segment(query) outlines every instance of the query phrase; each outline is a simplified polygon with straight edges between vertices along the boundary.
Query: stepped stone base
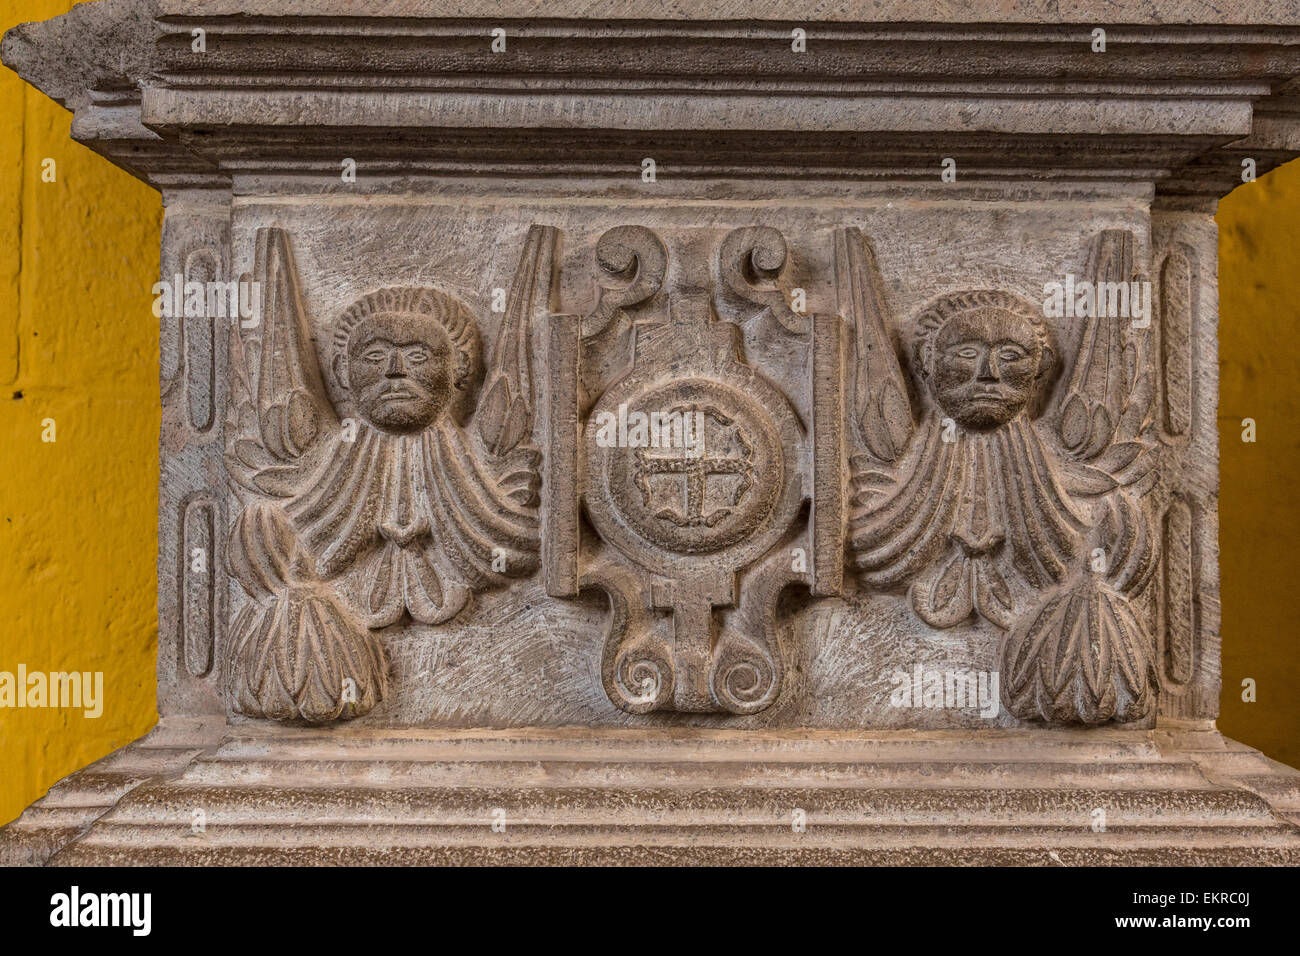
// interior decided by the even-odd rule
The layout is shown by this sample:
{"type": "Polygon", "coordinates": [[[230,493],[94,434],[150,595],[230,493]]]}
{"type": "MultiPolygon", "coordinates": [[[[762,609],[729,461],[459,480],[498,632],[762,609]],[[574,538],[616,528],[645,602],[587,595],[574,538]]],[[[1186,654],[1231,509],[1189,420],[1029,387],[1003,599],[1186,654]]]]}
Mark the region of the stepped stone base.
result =
{"type": "Polygon", "coordinates": [[[1220,735],[1209,722],[1182,722],[1148,731],[864,732],[595,731],[580,729],[515,731],[329,730],[270,728],[189,720],[164,720],[151,734],[63,780],[0,834],[0,861],[9,864],[838,864],[1300,864],[1300,773],[1220,735]]]}

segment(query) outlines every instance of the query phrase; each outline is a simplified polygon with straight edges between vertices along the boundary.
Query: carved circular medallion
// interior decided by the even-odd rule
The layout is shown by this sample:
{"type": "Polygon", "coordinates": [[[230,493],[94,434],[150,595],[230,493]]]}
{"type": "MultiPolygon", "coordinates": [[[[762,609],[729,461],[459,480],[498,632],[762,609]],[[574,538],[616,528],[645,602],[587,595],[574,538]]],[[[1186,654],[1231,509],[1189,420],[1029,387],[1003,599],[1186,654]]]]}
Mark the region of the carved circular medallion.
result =
{"type": "Polygon", "coordinates": [[[688,559],[744,549],[773,525],[775,512],[788,510],[786,451],[782,433],[768,407],[775,406],[779,414],[787,412],[783,398],[768,404],[730,385],[707,379],[690,377],[662,383],[639,383],[607,393],[587,421],[586,436],[592,484],[588,498],[589,512],[601,535],[643,560],[657,552],[688,559]]]}

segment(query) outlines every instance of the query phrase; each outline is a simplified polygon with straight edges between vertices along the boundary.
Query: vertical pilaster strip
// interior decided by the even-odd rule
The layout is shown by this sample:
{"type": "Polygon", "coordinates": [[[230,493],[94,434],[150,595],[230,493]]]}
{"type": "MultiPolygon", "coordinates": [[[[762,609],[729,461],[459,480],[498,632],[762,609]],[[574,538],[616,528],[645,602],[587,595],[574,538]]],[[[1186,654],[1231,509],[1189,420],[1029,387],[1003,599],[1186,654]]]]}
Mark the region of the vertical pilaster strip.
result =
{"type": "Polygon", "coordinates": [[[215,652],[216,602],[215,569],[211,563],[215,553],[215,505],[206,494],[186,505],[183,513],[182,536],[182,558],[188,565],[181,575],[179,583],[181,610],[179,621],[183,641],[181,654],[186,674],[197,678],[205,677],[212,668],[215,652]]]}
{"type": "Polygon", "coordinates": [[[1217,230],[1212,210],[1159,208],[1152,211],[1153,273],[1157,281],[1153,324],[1156,336],[1153,359],[1157,364],[1158,399],[1164,478],[1157,519],[1162,562],[1155,583],[1158,658],[1161,683],[1159,716],[1180,719],[1214,719],[1219,713],[1221,608],[1218,556],[1218,345],[1217,230]]]}
{"type": "Polygon", "coordinates": [[[841,320],[837,315],[819,315],[813,317],[810,379],[812,383],[813,409],[813,481],[811,515],[813,551],[812,560],[812,594],[817,597],[839,594],[843,588],[844,565],[844,425],[842,343],[841,320]]]}
{"type": "MultiPolygon", "coordinates": [[[[185,318],[174,313],[160,318],[161,400],[158,583],[159,655],[159,713],[219,714],[225,711],[222,683],[224,668],[228,580],[224,552],[227,524],[227,490],[223,460],[225,411],[228,395],[228,337],[238,317],[185,318]]],[[[160,272],[162,281],[228,282],[233,280],[230,241],[230,191],[218,188],[165,188],[160,272]]]]}
{"type": "Polygon", "coordinates": [[[543,486],[542,539],[543,571],[547,593],[556,597],[574,597],[578,592],[579,495],[577,479],[579,438],[578,393],[580,342],[580,318],[575,315],[555,315],[550,317],[548,328],[547,430],[549,439],[545,449],[543,486]]]}

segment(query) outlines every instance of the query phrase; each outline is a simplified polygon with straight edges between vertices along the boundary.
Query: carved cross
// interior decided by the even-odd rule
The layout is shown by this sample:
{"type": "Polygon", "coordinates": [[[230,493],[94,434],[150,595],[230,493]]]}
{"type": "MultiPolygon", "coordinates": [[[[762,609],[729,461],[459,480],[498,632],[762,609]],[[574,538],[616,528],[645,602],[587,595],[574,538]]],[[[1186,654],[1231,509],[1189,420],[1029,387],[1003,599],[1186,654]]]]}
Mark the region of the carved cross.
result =
{"type": "MultiPolygon", "coordinates": [[[[752,482],[753,469],[748,446],[742,436],[736,435],[745,453],[739,457],[705,457],[699,444],[691,445],[684,442],[680,456],[652,455],[644,450],[637,450],[638,477],[637,482],[648,506],[651,496],[648,477],[660,475],[682,475],[685,515],[667,507],[656,512],[656,517],[668,520],[681,527],[712,527],[731,513],[731,508],[720,508],[705,514],[704,509],[709,477],[741,474],[742,482],[732,495],[733,503],[737,503],[752,482]]],[[[723,425],[731,425],[731,420],[710,409],[708,415],[723,425]]],[[[702,433],[697,439],[701,444],[704,440],[702,433]]]]}

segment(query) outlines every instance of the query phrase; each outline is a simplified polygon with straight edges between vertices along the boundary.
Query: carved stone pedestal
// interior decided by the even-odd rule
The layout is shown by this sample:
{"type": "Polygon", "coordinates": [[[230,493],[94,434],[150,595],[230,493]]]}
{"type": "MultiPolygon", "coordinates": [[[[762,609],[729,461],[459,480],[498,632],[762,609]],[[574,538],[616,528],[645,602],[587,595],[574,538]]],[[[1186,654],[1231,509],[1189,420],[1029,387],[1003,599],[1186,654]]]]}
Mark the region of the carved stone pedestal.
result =
{"type": "Polygon", "coordinates": [[[349,864],[701,864],[1104,865],[1294,864],[1300,857],[1300,775],[1203,726],[1184,724],[1170,730],[944,731],[889,732],[590,729],[368,731],[237,727],[169,718],[148,737],[69,777],[0,834],[0,851],[10,864],[51,859],[55,864],[349,864]]]}
{"type": "Polygon", "coordinates": [[[6,35],[3,61],[76,112],[73,136],[161,190],[165,203],[159,295],[163,405],[159,536],[159,727],[148,737],[63,781],[0,835],[3,859],[26,862],[507,862],[1236,863],[1300,861],[1300,775],[1218,735],[1216,198],[1300,151],[1300,20],[1294,2],[1239,4],[1228,12],[1158,0],[1124,15],[1047,3],[946,5],[919,15],[910,4],[706,3],[669,21],[651,1],[552,4],[395,2],[367,14],[340,0],[106,0],[6,35]]]}

